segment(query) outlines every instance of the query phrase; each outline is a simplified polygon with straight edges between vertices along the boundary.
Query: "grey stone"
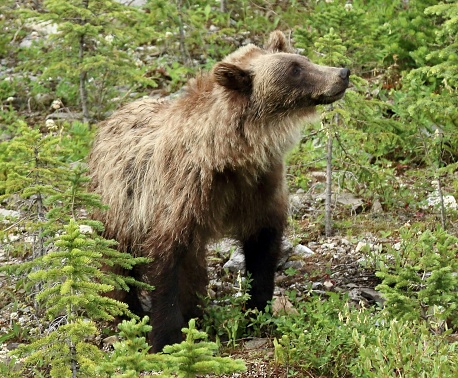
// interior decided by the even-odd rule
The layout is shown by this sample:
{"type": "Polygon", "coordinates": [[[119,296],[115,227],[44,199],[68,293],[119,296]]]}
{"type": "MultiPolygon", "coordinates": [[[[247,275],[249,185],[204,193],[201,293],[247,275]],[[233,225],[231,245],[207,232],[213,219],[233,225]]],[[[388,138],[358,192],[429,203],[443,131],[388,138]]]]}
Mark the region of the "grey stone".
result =
{"type": "Polygon", "coordinates": [[[311,249],[306,246],[299,244],[294,247],[294,253],[304,257],[311,256],[315,254],[311,249]]]}
{"type": "Polygon", "coordinates": [[[241,248],[237,248],[232,254],[229,260],[224,264],[223,268],[228,270],[232,272],[237,272],[242,271],[242,273],[245,269],[245,258],[243,252],[241,248]]]}

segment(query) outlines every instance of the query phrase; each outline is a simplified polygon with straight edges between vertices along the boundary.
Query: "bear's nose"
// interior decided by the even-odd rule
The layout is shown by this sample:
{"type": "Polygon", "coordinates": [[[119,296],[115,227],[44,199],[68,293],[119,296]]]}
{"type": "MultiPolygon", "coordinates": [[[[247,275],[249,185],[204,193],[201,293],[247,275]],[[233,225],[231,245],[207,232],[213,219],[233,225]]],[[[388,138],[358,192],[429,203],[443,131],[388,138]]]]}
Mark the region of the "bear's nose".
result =
{"type": "Polygon", "coordinates": [[[348,80],[350,75],[350,70],[348,68],[344,68],[340,70],[339,75],[343,80],[348,80]]]}

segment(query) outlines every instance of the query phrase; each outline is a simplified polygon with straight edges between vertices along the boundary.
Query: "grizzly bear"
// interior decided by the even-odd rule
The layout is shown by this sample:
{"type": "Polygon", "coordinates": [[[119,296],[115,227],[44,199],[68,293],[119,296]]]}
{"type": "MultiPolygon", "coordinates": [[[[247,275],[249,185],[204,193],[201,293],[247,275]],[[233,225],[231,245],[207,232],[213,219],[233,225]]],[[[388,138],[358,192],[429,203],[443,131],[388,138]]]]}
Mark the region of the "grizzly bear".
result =
{"type": "Polygon", "coordinates": [[[252,44],[240,48],[215,65],[211,71],[192,79],[177,98],[166,100],[142,99],[127,105],[100,124],[89,159],[89,165],[93,190],[100,195],[108,210],[96,216],[105,224],[105,237],[117,239],[119,250],[138,256],[150,257],[152,261],[127,273],[156,287],[151,291],[133,289],[124,300],[140,315],[148,314],[153,328],[149,336],[153,351],[161,351],[164,345],[182,341],[181,329],[191,317],[199,316],[199,294],[205,294],[207,279],[205,249],[207,242],[226,236],[240,240],[245,256],[246,271],[251,275],[252,281],[248,306],[263,309],[274,293],[274,279],[282,237],[287,221],[288,202],[284,158],[286,152],[298,141],[304,120],[313,115],[317,104],[329,104],[341,98],[349,84],[349,69],[318,66],[305,57],[294,53],[284,34],[275,30],[263,49],[252,44]]]}

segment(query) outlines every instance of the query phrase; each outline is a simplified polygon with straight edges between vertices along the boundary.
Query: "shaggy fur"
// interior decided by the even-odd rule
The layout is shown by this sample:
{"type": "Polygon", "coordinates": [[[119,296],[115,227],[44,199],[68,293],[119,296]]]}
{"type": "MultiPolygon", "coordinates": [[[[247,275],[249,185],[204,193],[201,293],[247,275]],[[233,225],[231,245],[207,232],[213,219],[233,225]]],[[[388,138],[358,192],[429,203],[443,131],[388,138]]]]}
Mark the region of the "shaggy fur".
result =
{"type": "Polygon", "coordinates": [[[134,311],[149,314],[153,328],[149,338],[155,351],[160,351],[164,345],[181,341],[181,329],[189,318],[198,315],[198,293],[205,293],[207,278],[205,259],[205,246],[210,240],[229,235],[241,241],[246,259],[246,269],[253,277],[250,306],[263,308],[273,295],[274,274],[279,254],[281,238],[285,227],[288,207],[284,168],[284,154],[296,143],[303,120],[313,114],[315,105],[332,102],[342,97],[348,85],[349,70],[315,65],[303,56],[294,54],[283,33],[274,31],[264,49],[250,44],[239,49],[214,66],[212,71],[189,82],[184,94],[175,100],[165,101],[142,99],[126,106],[100,125],[89,161],[93,190],[101,195],[110,210],[96,215],[106,225],[105,236],[119,241],[119,249],[140,256],[149,256],[155,261],[128,273],[157,287],[153,292],[132,292],[127,299],[134,311]]]}

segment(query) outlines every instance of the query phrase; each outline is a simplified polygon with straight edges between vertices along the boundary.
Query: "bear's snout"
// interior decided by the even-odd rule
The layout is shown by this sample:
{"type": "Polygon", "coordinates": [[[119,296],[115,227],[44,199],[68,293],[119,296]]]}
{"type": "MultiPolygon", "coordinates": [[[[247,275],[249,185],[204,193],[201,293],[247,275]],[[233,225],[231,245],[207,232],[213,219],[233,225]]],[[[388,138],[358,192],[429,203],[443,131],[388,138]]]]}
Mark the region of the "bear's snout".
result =
{"type": "Polygon", "coordinates": [[[347,84],[348,86],[350,74],[350,70],[348,68],[344,68],[340,70],[339,75],[347,84]]]}

